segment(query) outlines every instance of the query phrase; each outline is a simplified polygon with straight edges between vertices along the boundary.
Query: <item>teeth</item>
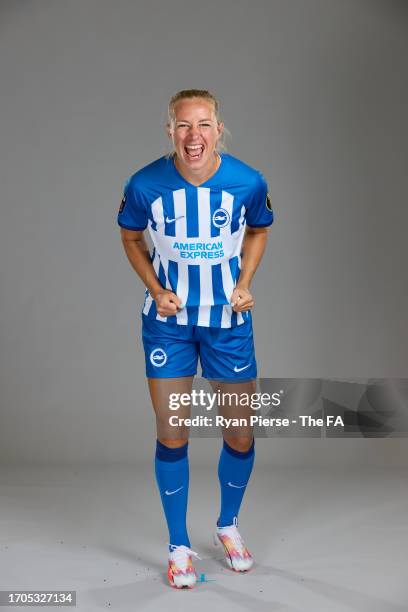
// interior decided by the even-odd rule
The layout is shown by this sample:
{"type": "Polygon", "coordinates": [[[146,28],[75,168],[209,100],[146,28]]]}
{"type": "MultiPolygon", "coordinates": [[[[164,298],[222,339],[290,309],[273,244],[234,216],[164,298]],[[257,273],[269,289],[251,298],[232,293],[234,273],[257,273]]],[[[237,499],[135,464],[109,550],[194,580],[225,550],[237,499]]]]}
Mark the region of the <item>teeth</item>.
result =
{"type": "Polygon", "coordinates": [[[193,150],[197,149],[201,149],[202,147],[202,145],[186,145],[186,148],[189,149],[193,149],[193,150]]]}

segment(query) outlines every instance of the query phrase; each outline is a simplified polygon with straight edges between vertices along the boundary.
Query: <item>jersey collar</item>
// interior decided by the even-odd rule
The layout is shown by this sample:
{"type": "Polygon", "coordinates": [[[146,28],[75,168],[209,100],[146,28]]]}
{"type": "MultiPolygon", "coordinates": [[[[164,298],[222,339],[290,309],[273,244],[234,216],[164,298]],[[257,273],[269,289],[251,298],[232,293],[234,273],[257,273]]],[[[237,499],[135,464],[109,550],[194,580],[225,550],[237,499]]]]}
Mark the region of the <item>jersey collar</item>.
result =
{"type": "Polygon", "coordinates": [[[224,167],[225,163],[224,153],[219,153],[219,155],[221,162],[218,168],[212,176],[203,183],[199,185],[195,185],[184,178],[180,173],[175,165],[174,160],[174,154],[171,158],[171,166],[177,178],[190,187],[198,188],[199,187],[207,187],[211,186],[220,175],[224,167]]]}

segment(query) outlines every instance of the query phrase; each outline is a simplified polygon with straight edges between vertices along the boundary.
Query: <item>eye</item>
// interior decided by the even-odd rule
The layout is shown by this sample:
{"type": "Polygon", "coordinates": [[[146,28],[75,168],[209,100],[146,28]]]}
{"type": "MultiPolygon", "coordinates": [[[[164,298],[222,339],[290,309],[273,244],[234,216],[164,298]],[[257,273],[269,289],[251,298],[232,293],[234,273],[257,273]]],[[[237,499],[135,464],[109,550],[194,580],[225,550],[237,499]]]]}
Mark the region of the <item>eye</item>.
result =
{"type": "Polygon", "coordinates": [[[210,124],[208,123],[203,123],[199,125],[202,127],[210,127],[210,124]]]}

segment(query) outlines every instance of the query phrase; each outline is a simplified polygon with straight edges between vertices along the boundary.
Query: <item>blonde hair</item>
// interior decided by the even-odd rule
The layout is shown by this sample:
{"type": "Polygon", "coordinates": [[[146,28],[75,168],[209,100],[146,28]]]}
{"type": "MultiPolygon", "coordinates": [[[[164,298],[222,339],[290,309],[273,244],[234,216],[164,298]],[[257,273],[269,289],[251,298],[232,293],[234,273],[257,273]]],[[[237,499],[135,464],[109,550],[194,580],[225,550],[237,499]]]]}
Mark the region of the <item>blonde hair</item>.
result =
{"type": "MultiPolygon", "coordinates": [[[[187,99],[201,98],[207,100],[213,104],[215,116],[218,124],[222,122],[219,111],[219,104],[215,96],[207,90],[193,89],[186,90],[181,90],[171,97],[168,106],[168,123],[170,124],[175,122],[175,106],[180,100],[187,99]]],[[[223,132],[217,141],[216,150],[218,153],[227,150],[226,141],[225,139],[226,135],[231,136],[229,130],[224,126],[223,132]]],[[[174,155],[174,151],[172,150],[165,156],[169,158],[174,155]]]]}

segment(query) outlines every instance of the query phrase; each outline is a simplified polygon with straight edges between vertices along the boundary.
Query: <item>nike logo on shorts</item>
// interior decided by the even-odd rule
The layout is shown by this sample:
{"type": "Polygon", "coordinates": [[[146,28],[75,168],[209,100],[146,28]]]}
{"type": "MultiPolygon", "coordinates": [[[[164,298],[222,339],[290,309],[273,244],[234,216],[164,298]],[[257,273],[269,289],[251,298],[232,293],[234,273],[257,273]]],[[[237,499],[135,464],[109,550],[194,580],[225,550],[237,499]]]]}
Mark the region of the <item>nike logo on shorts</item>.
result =
{"type": "Polygon", "coordinates": [[[179,491],[183,488],[184,488],[182,485],[181,487],[173,491],[170,491],[166,490],[165,493],[167,495],[172,495],[179,491]]]}
{"type": "Polygon", "coordinates": [[[235,488],[242,488],[246,487],[246,484],[239,486],[240,485],[235,485],[229,481],[228,484],[228,486],[235,488]]]}
{"type": "Polygon", "coordinates": [[[236,365],[234,368],[234,372],[240,372],[248,368],[252,364],[248,364],[243,367],[239,368],[236,365]]]}

